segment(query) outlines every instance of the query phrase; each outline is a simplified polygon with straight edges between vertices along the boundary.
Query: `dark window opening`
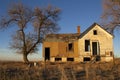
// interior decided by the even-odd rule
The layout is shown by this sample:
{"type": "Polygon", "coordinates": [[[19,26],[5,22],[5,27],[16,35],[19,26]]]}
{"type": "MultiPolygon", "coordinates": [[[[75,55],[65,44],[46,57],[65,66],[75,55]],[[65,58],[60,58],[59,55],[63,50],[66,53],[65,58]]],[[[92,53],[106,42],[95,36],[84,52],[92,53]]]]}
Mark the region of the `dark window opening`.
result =
{"type": "Polygon", "coordinates": [[[97,35],[97,30],[94,30],[93,33],[95,35],[97,35]]]}
{"type": "Polygon", "coordinates": [[[96,61],[100,61],[101,60],[100,56],[96,56],[96,61]]]}
{"type": "Polygon", "coordinates": [[[68,45],[68,49],[69,51],[73,51],[73,43],[69,43],[68,45]]]}
{"type": "Polygon", "coordinates": [[[90,61],[90,58],[88,57],[84,57],[84,61],[90,61]]]}
{"type": "Polygon", "coordinates": [[[61,61],[63,59],[59,58],[55,58],[55,61],[61,61]]]}
{"type": "Polygon", "coordinates": [[[85,40],[85,51],[90,51],[90,40],[85,40]]]}
{"type": "Polygon", "coordinates": [[[113,52],[111,50],[110,52],[110,56],[113,56],[113,52]]]}
{"type": "Polygon", "coordinates": [[[74,58],[67,58],[67,61],[74,61],[74,58]]]}

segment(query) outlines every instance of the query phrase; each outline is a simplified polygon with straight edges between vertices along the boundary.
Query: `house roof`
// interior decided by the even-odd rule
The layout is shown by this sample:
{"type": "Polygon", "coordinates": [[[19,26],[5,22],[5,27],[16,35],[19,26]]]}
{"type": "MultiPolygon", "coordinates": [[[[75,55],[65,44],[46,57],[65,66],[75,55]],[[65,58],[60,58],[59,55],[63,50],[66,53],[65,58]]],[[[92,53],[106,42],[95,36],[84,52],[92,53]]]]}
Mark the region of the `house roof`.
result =
{"type": "Polygon", "coordinates": [[[82,33],[80,34],[79,38],[81,38],[86,34],[93,28],[96,26],[94,25],[97,25],[105,31],[112,36],[114,36],[112,34],[107,31],[102,27],[98,24],[96,23],[94,23],[82,33]]]}
{"type": "Polygon", "coordinates": [[[78,33],[71,33],[67,34],[50,34],[46,35],[45,40],[46,41],[62,41],[60,40],[64,41],[62,40],[66,41],[71,40],[69,41],[76,40],[77,40],[80,34],[78,33]]]}
{"type": "Polygon", "coordinates": [[[96,23],[94,23],[82,33],[81,34],[77,33],[73,33],[63,34],[50,34],[46,35],[45,40],[46,41],[73,41],[79,39],[77,38],[81,38],[86,34],[93,28],[96,26],[94,25],[97,25],[104,30],[109,34],[112,36],[114,35],[111,34],[98,24],[96,23]]]}

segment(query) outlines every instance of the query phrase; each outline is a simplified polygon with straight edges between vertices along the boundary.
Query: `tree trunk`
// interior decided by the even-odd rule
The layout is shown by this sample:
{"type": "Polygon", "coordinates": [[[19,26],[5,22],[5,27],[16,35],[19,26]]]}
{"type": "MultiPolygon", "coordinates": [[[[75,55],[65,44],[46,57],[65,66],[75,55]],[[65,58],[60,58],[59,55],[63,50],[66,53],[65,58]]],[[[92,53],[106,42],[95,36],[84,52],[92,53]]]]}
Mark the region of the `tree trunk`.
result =
{"type": "Polygon", "coordinates": [[[26,65],[27,63],[28,65],[29,61],[27,57],[28,55],[24,53],[23,56],[23,60],[26,65]]]}

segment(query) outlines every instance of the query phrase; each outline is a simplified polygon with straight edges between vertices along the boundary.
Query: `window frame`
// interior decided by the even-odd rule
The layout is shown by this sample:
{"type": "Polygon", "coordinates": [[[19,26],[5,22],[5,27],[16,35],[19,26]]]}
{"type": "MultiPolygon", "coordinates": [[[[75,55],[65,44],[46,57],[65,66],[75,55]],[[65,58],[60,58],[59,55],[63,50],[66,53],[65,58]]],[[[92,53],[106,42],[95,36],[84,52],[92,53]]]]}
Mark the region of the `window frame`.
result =
{"type": "Polygon", "coordinates": [[[72,43],[68,43],[68,51],[74,51],[74,44],[72,43]]]}
{"type": "Polygon", "coordinates": [[[90,52],[90,40],[85,40],[85,46],[84,49],[85,47],[85,52],[90,52]]]}
{"type": "Polygon", "coordinates": [[[93,35],[98,35],[97,30],[93,30],[93,35]]]}

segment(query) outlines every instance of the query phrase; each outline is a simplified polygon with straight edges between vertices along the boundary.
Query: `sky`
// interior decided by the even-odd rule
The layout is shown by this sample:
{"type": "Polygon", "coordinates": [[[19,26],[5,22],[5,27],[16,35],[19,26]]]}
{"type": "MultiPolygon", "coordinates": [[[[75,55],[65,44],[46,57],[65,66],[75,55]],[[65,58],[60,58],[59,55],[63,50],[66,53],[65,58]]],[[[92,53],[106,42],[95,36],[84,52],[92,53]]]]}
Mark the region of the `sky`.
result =
{"type": "MultiPolygon", "coordinates": [[[[16,3],[20,2],[32,8],[37,7],[45,7],[49,5],[51,5],[57,7],[61,9],[60,19],[58,23],[61,29],[59,32],[60,33],[75,33],[78,25],[81,27],[81,32],[85,31],[85,30],[95,22],[100,23],[100,16],[101,16],[103,11],[102,8],[102,0],[0,0],[0,18],[1,16],[5,16],[8,14],[6,14],[9,7],[12,3],[16,3]]],[[[9,48],[9,43],[11,39],[11,35],[13,34],[15,30],[12,28],[8,28],[10,29],[0,31],[0,60],[22,60],[22,55],[16,54],[15,51],[9,48]]],[[[120,51],[119,49],[120,45],[119,41],[120,39],[118,34],[120,33],[118,30],[116,30],[115,35],[116,37],[114,39],[114,48],[115,56],[119,56],[120,51]]],[[[40,49],[37,54],[31,55],[30,54],[28,58],[31,60],[40,60],[42,58],[42,54],[41,47],[40,45],[40,49]]]]}

